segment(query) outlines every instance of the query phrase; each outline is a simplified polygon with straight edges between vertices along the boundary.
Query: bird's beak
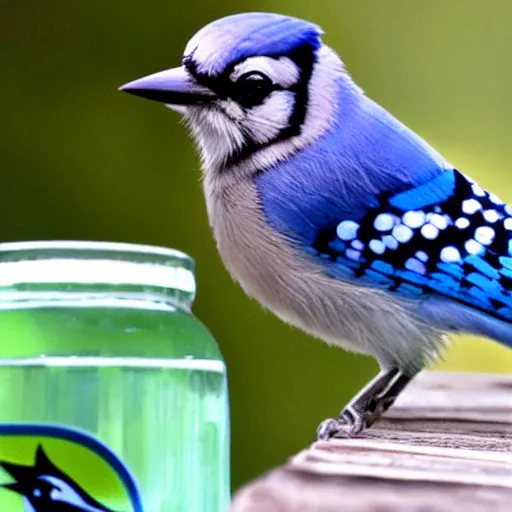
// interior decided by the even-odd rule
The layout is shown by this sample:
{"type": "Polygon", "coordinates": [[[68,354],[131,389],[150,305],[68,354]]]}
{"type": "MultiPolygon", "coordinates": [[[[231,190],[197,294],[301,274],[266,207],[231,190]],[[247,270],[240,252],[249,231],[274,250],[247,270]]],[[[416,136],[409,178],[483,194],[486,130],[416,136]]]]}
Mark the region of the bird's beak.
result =
{"type": "Polygon", "coordinates": [[[196,105],[209,103],[215,98],[215,94],[208,88],[197,83],[184,67],[177,67],[146,76],[128,83],[120,87],[119,90],[144,98],[165,103],[171,106],[173,105],[182,106],[196,105]]]}

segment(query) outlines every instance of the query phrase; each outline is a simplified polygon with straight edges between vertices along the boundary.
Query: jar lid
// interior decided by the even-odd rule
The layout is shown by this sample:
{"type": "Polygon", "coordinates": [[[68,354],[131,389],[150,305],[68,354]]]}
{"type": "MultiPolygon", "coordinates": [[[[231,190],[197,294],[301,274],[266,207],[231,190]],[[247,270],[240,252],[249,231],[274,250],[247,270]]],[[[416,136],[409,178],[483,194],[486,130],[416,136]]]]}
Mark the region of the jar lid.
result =
{"type": "Polygon", "coordinates": [[[58,283],[62,284],[130,286],[147,287],[171,291],[172,293],[181,292],[180,299],[191,304],[195,296],[196,288],[193,259],[184,253],[173,249],[147,245],[109,242],[81,241],[28,241],[0,243],[0,290],[17,288],[21,285],[58,283]]]}

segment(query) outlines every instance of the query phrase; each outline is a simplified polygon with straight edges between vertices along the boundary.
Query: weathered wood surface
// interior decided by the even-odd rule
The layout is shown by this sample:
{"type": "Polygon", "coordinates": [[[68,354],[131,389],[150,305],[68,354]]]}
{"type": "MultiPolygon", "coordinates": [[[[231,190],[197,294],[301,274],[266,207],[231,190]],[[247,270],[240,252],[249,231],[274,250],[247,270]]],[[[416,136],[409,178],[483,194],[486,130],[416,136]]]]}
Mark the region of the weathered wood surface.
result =
{"type": "Polygon", "coordinates": [[[471,512],[512,512],[512,375],[495,375],[426,372],[420,374],[378,424],[356,439],[319,442],[293,457],[284,465],[273,470],[239,491],[234,498],[230,512],[471,512]]]}

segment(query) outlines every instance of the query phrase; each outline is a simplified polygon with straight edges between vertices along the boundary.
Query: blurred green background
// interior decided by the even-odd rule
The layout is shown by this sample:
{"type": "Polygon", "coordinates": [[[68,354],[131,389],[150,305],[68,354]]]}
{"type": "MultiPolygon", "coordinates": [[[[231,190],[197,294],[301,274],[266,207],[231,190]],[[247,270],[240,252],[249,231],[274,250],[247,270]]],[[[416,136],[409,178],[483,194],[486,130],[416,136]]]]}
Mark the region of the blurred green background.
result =
{"type": "MultiPolygon", "coordinates": [[[[279,322],[246,297],[224,272],[209,231],[199,180],[198,159],[177,114],[157,104],[116,92],[121,83],[178,64],[187,39],[201,26],[216,18],[243,10],[276,11],[317,21],[326,31],[325,41],[340,52],[349,70],[367,93],[425,138],[459,168],[512,203],[512,60],[511,2],[507,0],[387,0],[246,1],[243,7],[235,0],[178,2],[115,0],[64,1],[60,0],[0,0],[0,113],[0,176],[1,240],[58,239],[107,240],[161,245],[181,249],[196,258],[199,292],[195,311],[218,339],[228,365],[232,416],[232,476],[234,489],[312,442],[318,421],[336,412],[378,369],[371,359],[330,348],[279,322]]],[[[512,352],[492,342],[460,338],[437,368],[491,372],[512,372],[512,352]]]]}

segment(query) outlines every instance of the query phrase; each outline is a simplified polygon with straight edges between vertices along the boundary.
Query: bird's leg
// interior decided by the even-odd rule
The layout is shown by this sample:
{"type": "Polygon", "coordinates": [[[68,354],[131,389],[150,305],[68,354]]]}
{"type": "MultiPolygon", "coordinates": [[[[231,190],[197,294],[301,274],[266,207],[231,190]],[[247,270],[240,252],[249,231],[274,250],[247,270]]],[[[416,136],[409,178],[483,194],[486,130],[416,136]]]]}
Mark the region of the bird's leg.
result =
{"type": "Polygon", "coordinates": [[[414,376],[405,374],[396,368],[388,370],[383,370],[360,391],[341,412],[338,419],[327,419],[320,424],[317,430],[317,436],[319,440],[334,437],[341,437],[345,438],[355,436],[363,430],[372,426],[380,417],[394,402],[398,396],[414,376]]]}

